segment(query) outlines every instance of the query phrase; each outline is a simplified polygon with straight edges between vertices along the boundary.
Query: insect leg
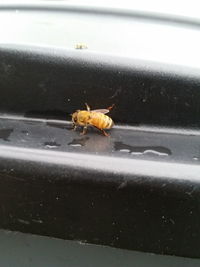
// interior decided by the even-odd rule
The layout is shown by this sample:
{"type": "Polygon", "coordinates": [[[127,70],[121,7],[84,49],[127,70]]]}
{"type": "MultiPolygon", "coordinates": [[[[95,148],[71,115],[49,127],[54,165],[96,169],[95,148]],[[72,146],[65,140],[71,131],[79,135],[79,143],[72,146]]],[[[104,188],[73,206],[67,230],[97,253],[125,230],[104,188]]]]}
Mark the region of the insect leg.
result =
{"type": "Polygon", "coordinates": [[[102,132],[104,136],[109,137],[110,136],[106,131],[95,126],[94,125],[95,128],[102,132]]]}
{"type": "Polygon", "coordinates": [[[79,134],[81,135],[85,135],[87,131],[87,126],[84,126],[83,128],[83,132],[79,134]]]}
{"type": "Polygon", "coordinates": [[[73,126],[72,130],[76,131],[76,130],[78,126],[75,124],[73,124],[72,128],[73,126]]]}
{"type": "Polygon", "coordinates": [[[101,129],[100,129],[104,135],[104,136],[109,137],[109,135],[105,130],[101,129]]]}
{"type": "Polygon", "coordinates": [[[89,110],[90,112],[90,108],[88,104],[86,102],[85,104],[88,112],[89,110]]]}
{"type": "Polygon", "coordinates": [[[106,109],[110,111],[115,105],[116,104],[112,104],[111,106],[106,109]]]}

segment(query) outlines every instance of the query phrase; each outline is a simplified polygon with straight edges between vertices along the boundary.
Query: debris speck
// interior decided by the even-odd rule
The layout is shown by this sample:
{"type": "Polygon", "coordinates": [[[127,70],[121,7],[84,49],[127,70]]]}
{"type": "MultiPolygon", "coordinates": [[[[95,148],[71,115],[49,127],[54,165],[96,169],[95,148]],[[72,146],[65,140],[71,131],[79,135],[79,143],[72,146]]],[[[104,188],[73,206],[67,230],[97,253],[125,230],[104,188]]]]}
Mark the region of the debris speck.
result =
{"type": "Polygon", "coordinates": [[[22,219],[17,219],[17,221],[23,224],[27,224],[26,225],[30,224],[30,222],[22,219]]]}
{"type": "Polygon", "coordinates": [[[83,43],[78,43],[75,45],[75,49],[79,49],[80,50],[84,49],[88,49],[87,45],[83,43]]]}

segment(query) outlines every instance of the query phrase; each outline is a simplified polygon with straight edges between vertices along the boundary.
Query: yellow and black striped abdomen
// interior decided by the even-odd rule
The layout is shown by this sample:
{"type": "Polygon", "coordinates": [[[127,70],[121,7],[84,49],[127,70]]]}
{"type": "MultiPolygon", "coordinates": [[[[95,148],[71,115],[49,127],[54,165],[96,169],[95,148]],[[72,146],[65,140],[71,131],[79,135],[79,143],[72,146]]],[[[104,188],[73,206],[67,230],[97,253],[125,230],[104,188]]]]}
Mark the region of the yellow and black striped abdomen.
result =
{"type": "Polygon", "coordinates": [[[113,122],[111,118],[108,116],[102,113],[98,112],[91,112],[90,119],[89,123],[94,126],[100,129],[109,129],[113,126],[113,122]]]}

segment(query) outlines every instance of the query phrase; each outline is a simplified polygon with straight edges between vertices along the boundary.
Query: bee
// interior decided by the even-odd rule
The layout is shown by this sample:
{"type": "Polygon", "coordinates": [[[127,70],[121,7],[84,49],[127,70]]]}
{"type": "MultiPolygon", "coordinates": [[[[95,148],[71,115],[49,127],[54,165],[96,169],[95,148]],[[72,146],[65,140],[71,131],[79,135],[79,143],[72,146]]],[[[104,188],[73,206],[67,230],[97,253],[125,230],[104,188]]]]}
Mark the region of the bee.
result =
{"type": "Polygon", "coordinates": [[[112,109],[114,105],[105,109],[90,110],[90,108],[87,103],[85,103],[86,107],[86,110],[78,110],[72,114],[72,118],[73,128],[75,131],[78,126],[83,126],[83,132],[81,133],[82,135],[86,134],[88,125],[89,126],[92,126],[100,130],[104,135],[105,136],[109,136],[109,134],[103,129],[111,129],[114,124],[113,120],[108,116],[104,114],[106,114],[112,109]]]}

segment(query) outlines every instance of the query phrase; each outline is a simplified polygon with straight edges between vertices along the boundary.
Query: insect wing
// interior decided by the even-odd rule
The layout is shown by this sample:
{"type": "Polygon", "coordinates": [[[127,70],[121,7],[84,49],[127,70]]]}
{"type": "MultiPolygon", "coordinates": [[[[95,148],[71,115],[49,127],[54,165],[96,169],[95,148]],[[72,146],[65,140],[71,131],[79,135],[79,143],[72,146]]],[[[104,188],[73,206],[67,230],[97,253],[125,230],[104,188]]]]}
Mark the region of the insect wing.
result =
{"type": "Polygon", "coordinates": [[[106,109],[99,109],[95,110],[91,110],[92,112],[96,112],[105,114],[109,113],[110,110],[106,109]]]}

